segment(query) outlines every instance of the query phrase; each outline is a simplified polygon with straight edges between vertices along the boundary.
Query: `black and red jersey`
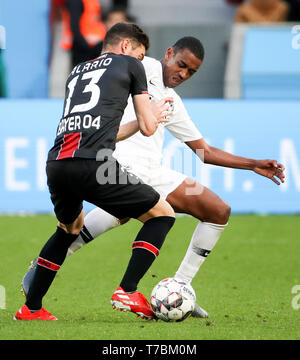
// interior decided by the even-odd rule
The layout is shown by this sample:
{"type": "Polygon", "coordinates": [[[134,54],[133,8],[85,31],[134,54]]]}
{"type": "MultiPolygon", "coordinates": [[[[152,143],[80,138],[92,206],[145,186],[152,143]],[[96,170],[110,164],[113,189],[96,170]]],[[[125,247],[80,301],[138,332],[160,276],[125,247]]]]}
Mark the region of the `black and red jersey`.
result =
{"type": "Polygon", "coordinates": [[[66,93],[63,114],[58,126],[54,145],[50,150],[48,156],[48,160],[58,160],[68,158],[96,158],[97,152],[103,149],[115,149],[116,138],[125,107],[130,94],[133,96],[139,94],[147,93],[147,81],[143,65],[140,61],[132,57],[120,54],[106,53],[96,59],[82,63],[76,66],[68,77],[66,84],[66,93]]]}

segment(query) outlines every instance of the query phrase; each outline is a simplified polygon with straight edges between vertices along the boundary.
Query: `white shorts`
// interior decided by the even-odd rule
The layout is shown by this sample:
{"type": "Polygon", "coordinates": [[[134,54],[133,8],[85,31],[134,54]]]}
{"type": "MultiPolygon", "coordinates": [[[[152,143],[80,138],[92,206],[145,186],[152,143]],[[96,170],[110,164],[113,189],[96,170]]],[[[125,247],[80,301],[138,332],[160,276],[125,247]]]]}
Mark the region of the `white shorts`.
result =
{"type": "Polygon", "coordinates": [[[180,185],[188,176],[178,172],[166,167],[156,164],[151,163],[151,161],[144,161],[138,160],[133,158],[117,157],[118,162],[125,167],[127,171],[139,177],[142,181],[151,186],[160,194],[163,199],[164,199],[180,185]]]}

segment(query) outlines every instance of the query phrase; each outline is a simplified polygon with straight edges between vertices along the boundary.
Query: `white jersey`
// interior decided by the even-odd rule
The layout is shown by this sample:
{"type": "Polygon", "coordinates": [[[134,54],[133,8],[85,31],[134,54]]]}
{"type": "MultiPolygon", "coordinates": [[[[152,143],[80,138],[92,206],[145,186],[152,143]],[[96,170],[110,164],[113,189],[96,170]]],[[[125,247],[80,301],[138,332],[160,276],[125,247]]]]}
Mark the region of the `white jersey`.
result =
{"type": "MultiPolygon", "coordinates": [[[[164,199],[172,192],[185,180],[187,176],[161,165],[162,153],[164,138],[164,129],[166,128],[177,138],[183,142],[193,141],[203,137],[190,118],[181,99],[173,89],[164,86],[161,63],[153,58],[145,57],[143,63],[145,69],[148,85],[148,91],[150,99],[161,100],[167,97],[171,97],[174,99],[172,113],[169,118],[169,122],[164,124],[159,124],[158,128],[152,136],[148,137],[144,136],[139,132],[125,140],[117,142],[114,157],[130,172],[134,174],[158,191],[164,199]]],[[[136,119],[136,116],[132,100],[130,97],[121,122],[121,125],[136,119]]]]}
{"type": "MultiPolygon", "coordinates": [[[[151,160],[152,165],[157,165],[161,162],[164,137],[164,128],[167,128],[175,137],[184,142],[196,140],[202,138],[201,134],[190,118],[179,95],[171,88],[165,87],[163,82],[162,67],[160,61],[146,56],[142,62],[145,69],[148,85],[148,91],[150,99],[161,100],[167,97],[171,97],[174,99],[173,106],[173,110],[168,123],[163,124],[159,124],[158,128],[154,134],[150,137],[145,137],[139,132],[127,139],[116,144],[116,149],[114,156],[121,162],[122,158],[135,158],[136,161],[140,161],[151,160]]],[[[135,111],[133,106],[132,99],[130,98],[122,119],[121,125],[136,119],[135,111]]]]}

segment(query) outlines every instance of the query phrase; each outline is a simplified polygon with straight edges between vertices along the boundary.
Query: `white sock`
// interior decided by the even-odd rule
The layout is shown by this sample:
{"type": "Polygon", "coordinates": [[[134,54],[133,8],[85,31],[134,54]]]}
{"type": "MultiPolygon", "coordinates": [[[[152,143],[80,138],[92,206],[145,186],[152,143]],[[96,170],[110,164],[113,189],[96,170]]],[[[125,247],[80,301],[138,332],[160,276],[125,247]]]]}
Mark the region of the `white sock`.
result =
{"type": "Polygon", "coordinates": [[[109,230],[120,225],[120,220],[100,208],[95,208],[86,215],[84,219],[84,227],[81,233],[77,238],[71,245],[68,250],[67,256],[72,254],[90,241],[109,230]]]}
{"type": "Polygon", "coordinates": [[[188,249],[185,256],[178,269],[175,275],[175,278],[178,278],[188,283],[190,283],[196,274],[208,255],[216,244],[220,237],[222,232],[227,224],[221,225],[210,223],[200,221],[196,228],[194,232],[188,249]]]}

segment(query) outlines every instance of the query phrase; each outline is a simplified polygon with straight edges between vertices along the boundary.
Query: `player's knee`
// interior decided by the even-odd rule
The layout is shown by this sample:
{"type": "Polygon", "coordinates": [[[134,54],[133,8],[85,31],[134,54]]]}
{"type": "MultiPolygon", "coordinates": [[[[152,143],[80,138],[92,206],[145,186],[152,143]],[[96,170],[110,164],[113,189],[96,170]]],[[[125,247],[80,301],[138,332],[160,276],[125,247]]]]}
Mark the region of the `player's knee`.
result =
{"type": "Polygon", "coordinates": [[[166,216],[175,218],[175,214],[173,209],[170,204],[166,201],[160,198],[157,204],[151,209],[149,211],[138,218],[140,221],[145,222],[150,219],[153,218],[157,217],[166,216]]]}
{"type": "Polygon", "coordinates": [[[230,206],[224,202],[220,202],[222,203],[215,204],[215,205],[211,211],[205,211],[205,213],[201,216],[199,218],[201,221],[213,223],[223,225],[227,224],[228,221],[230,216],[231,210],[230,206]]]}
{"type": "Polygon", "coordinates": [[[83,213],[81,213],[78,217],[73,223],[69,224],[64,224],[60,222],[58,222],[58,226],[64,230],[67,234],[78,235],[79,235],[82,229],[84,224],[84,220],[83,213]]]}
{"type": "Polygon", "coordinates": [[[158,210],[158,212],[157,216],[165,216],[174,217],[175,219],[175,214],[173,209],[170,204],[166,201],[161,199],[160,202],[158,210]]]}
{"type": "Polygon", "coordinates": [[[78,235],[79,235],[82,228],[82,227],[66,225],[62,223],[59,222],[58,225],[60,228],[64,230],[67,234],[78,235]]]}
{"type": "Polygon", "coordinates": [[[83,228],[73,228],[69,230],[66,232],[69,234],[75,235],[79,235],[82,229],[83,228]]]}
{"type": "Polygon", "coordinates": [[[231,212],[231,208],[228,204],[224,203],[223,204],[223,205],[219,207],[218,206],[217,217],[217,223],[220,224],[224,225],[225,224],[228,222],[231,212]]]}

